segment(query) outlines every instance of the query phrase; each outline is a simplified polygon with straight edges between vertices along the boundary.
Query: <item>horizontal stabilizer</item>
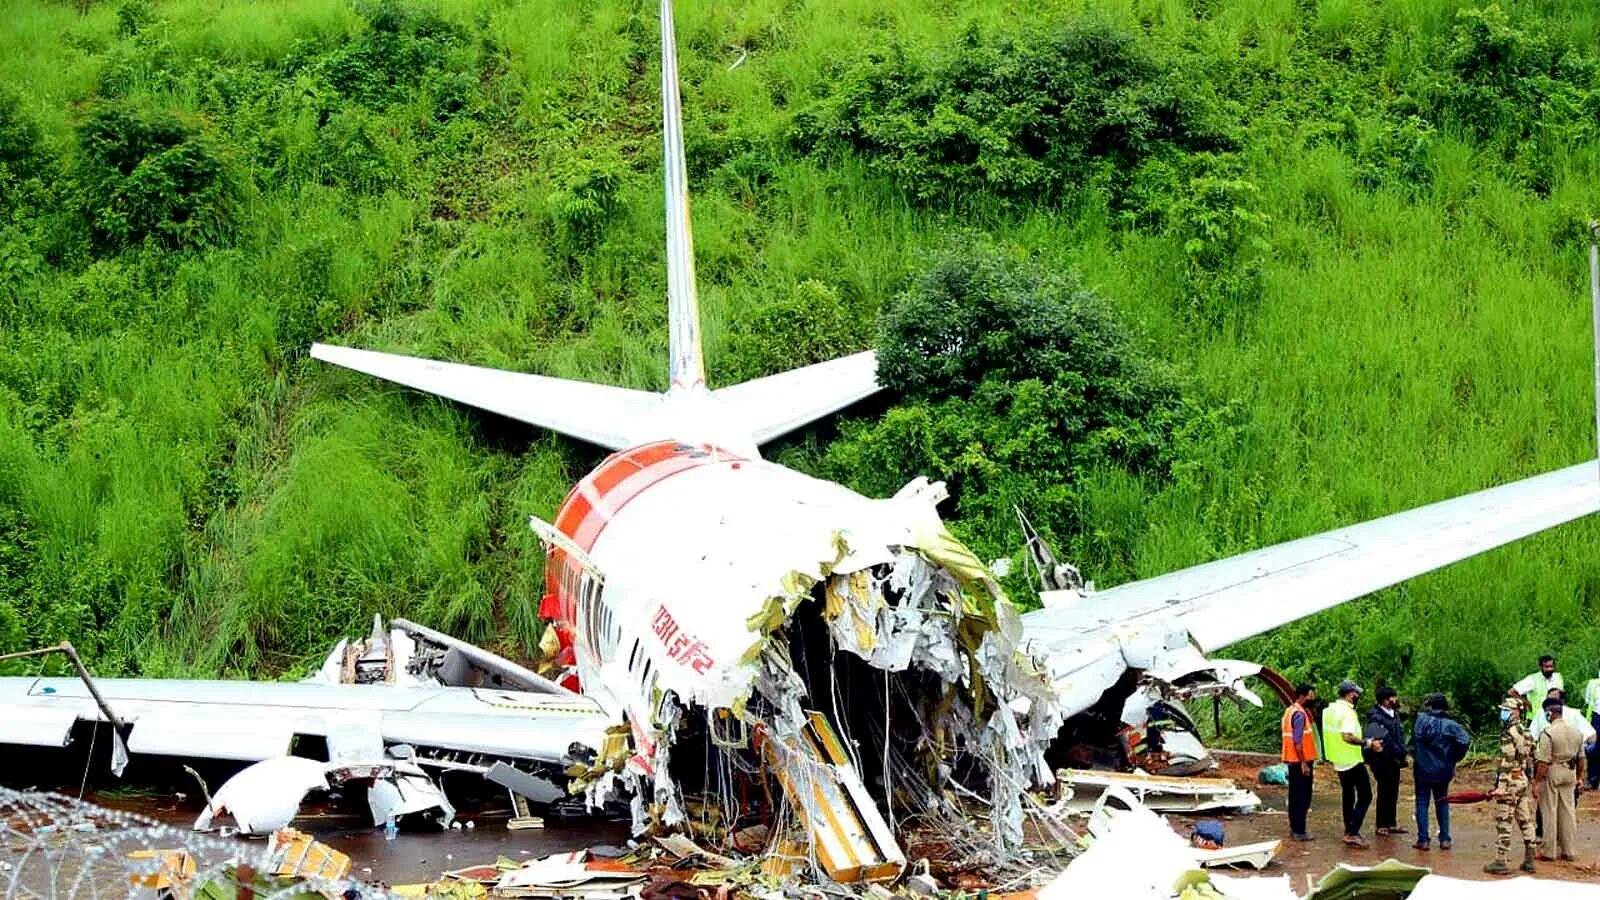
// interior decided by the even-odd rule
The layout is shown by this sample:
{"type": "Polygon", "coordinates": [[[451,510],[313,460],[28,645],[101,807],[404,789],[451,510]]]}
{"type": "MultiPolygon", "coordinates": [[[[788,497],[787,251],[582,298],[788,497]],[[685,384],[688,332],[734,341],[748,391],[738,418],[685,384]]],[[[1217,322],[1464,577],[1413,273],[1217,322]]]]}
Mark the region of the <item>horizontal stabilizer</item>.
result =
{"type": "Polygon", "coordinates": [[[519,373],[315,343],[310,351],[313,358],[367,374],[615,450],[634,445],[631,432],[637,423],[655,412],[661,401],[660,394],[539,375],[519,373]]]}
{"type": "Polygon", "coordinates": [[[766,443],[872,395],[881,389],[876,378],[876,354],[870,350],[841,358],[757,379],[714,391],[713,395],[731,422],[748,431],[756,444],[766,443]]]}

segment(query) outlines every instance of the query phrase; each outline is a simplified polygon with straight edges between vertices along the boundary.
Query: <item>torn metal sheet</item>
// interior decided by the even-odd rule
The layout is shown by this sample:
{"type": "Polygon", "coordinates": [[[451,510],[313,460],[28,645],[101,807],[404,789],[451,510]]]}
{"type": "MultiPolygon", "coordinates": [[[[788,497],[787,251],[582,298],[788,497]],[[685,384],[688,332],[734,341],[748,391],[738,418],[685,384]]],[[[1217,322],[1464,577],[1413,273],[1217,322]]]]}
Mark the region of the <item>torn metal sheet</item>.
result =
{"type": "Polygon", "coordinates": [[[297,814],[307,794],[314,789],[327,789],[326,763],[293,756],[283,756],[255,763],[232,776],[218,789],[193,825],[195,831],[209,830],[216,816],[226,813],[233,818],[242,834],[264,836],[287,826],[297,814]]]}
{"type": "Polygon", "coordinates": [[[1511,895],[1514,883],[1516,895],[1548,900],[1600,900],[1600,884],[1569,881],[1560,881],[1531,877],[1517,877],[1514,882],[1500,881],[1473,881],[1432,874],[1427,874],[1418,881],[1406,900],[1500,900],[1511,895]]]}
{"type": "Polygon", "coordinates": [[[553,802],[567,795],[566,790],[552,781],[528,773],[502,762],[496,762],[483,774],[486,779],[507,788],[535,803],[546,804],[553,802]]]}
{"type": "Polygon", "coordinates": [[[1160,812],[1198,812],[1224,810],[1248,811],[1261,806],[1260,798],[1252,792],[1239,788],[1232,780],[1213,778],[1165,778],[1140,774],[1068,769],[1058,771],[1057,776],[1061,783],[1073,791],[1067,808],[1076,812],[1089,810],[1109,791],[1116,789],[1126,791],[1148,809],[1160,812]]]}
{"type": "Polygon", "coordinates": [[[439,786],[419,770],[396,772],[392,777],[375,779],[368,790],[368,803],[374,825],[382,825],[392,819],[397,821],[407,816],[424,814],[437,820],[441,826],[448,827],[455,819],[455,810],[439,786]]]}
{"type": "Polygon", "coordinates": [[[764,743],[786,793],[804,824],[823,872],[832,880],[843,883],[892,880],[900,875],[906,864],[905,856],[878,808],[867,793],[827,720],[820,713],[806,712],[807,721],[798,740],[769,739],[764,743]]]}
{"type": "Polygon", "coordinates": [[[569,853],[554,854],[505,872],[495,884],[494,893],[498,897],[519,898],[557,896],[571,897],[576,893],[588,895],[595,891],[622,891],[646,881],[644,873],[610,867],[592,865],[587,861],[588,853],[582,850],[569,853]]]}
{"type": "Polygon", "coordinates": [[[1275,877],[1237,877],[1216,873],[1209,873],[1209,883],[1221,893],[1227,900],[1301,900],[1292,887],[1290,876],[1286,875],[1275,877]]]}
{"type": "Polygon", "coordinates": [[[1281,849],[1282,840],[1270,840],[1240,845],[1231,845],[1216,849],[1192,848],[1193,855],[1197,863],[1205,868],[1246,866],[1258,870],[1266,868],[1276,857],[1281,849]]]}
{"type": "Polygon", "coordinates": [[[1192,848],[1158,816],[1139,805],[1138,800],[1122,788],[1112,786],[1105,796],[1126,808],[1119,810],[1102,802],[1090,817],[1089,828],[1093,838],[1090,848],[1071,863],[1056,878],[1038,891],[1038,900],[1076,900],[1081,897],[1101,897],[1113,892],[1117,897],[1138,900],[1167,900],[1177,895],[1180,883],[1193,883],[1194,879],[1185,877],[1197,873],[1202,882],[1206,878],[1195,861],[1192,848]]]}
{"type": "MultiPolygon", "coordinates": [[[[1372,866],[1340,864],[1323,876],[1306,896],[1306,900],[1399,900],[1409,896],[1423,877],[1429,874],[1428,868],[1401,863],[1392,858],[1372,866]]],[[[1500,890],[1496,893],[1497,897],[1507,896],[1503,887],[1497,883],[1500,890]]]]}

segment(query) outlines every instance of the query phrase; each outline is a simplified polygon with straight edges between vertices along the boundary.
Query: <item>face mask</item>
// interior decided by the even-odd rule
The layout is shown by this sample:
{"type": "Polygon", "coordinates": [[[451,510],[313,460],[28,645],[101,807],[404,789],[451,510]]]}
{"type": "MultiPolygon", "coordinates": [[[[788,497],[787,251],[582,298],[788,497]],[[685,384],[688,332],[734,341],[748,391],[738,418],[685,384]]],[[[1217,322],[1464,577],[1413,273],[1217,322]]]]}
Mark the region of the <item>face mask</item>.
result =
{"type": "Polygon", "coordinates": [[[1511,718],[1511,714],[1510,710],[1502,708],[1500,711],[1500,721],[1503,723],[1508,723],[1511,718]]]}

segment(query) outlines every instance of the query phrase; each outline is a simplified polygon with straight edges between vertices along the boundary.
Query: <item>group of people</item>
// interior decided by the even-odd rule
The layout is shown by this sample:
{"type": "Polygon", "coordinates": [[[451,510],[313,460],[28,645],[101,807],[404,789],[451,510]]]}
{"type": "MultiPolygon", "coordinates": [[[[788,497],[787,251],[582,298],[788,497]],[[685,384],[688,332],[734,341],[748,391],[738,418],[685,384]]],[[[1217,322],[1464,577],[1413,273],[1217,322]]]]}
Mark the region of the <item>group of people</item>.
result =
{"type": "MultiPolygon", "coordinates": [[[[1292,841],[1313,841],[1307,826],[1315,767],[1320,761],[1332,766],[1339,781],[1345,845],[1367,848],[1362,829],[1376,789],[1375,827],[1378,836],[1409,834],[1396,818],[1402,770],[1412,768],[1415,793],[1416,850],[1431,850],[1430,808],[1437,816],[1439,849],[1450,850],[1449,786],[1472,741],[1466,729],[1449,715],[1447,699],[1439,693],[1427,695],[1406,742],[1394,688],[1378,687],[1374,704],[1363,716],[1356,707],[1365,691],[1349,679],[1337,687],[1337,698],[1322,710],[1320,743],[1313,710],[1318,695],[1313,685],[1301,684],[1283,717],[1281,758],[1288,771],[1288,814],[1292,841]]],[[[1600,722],[1600,676],[1587,682],[1583,712],[1567,708],[1564,680],[1550,655],[1539,660],[1539,670],[1518,682],[1507,693],[1498,710],[1501,722],[1500,755],[1494,788],[1487,794],[1496,804],[1497,856],[1484,870],[1493,874],[1509,874],[1513,824],[1521,831],[1526,851],[1520,869],[1533,872],[1535,859],[1573,859],[1576,842],[1575,802],[1580,791],[1600,787],[1600,742],[1595,741],[1600,722]]]]}

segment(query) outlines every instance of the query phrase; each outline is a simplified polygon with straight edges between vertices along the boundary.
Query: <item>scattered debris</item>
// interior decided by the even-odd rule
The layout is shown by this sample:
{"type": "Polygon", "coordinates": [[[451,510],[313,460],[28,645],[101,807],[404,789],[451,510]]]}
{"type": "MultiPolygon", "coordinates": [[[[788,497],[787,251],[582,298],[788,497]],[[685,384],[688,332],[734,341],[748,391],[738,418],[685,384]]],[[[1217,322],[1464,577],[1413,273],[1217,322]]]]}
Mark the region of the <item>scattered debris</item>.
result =
{"type": "Polygon", "coordinates": [[[300,831],[286,828],[273,832],[268,847],[271,874],[279,877],[296,878],[314,878],[329,881],[344,880],[351,870],[350,857],[300,831]]]}
{"type": "MultiPolygon", "coordinates": [[[[1341,863],[1321,878],[1306,896],[1306,900],[1351,900],[1356,897],[1365,900],[1401,900],[1410,896],[1423,878],[1430,873],[1427,868],[1405,864],[1393,859],[1389,859],[1372,866],[1359,866],[1341,863]]],[[[1495,892],[1495,896],[1505,896],[1502,888],[1495,892]]],[[[1451,893],[1452,898],[1459,897],[1457,893],[1451,893]]]]}
{"type": "Polygon", "coordinates": [[[130,862],[130,885],[136,889],[144,889],[151,892],[145,896],[155,897],[164,892],[176,894],[180,886],[186,883],[196,875],[197,867],[195,860],[185,849],[142,849],[129,852],[126,857],[130,862]]]}
{"type": "Polygon", "coordinates": [[[648,879],[647,875],[621,863],[591,860],[586,850],[565,854],[557,854],[533,861],[524,866],[504,873],[494,885],[491,893],[498,898],[569,898],[580,896],[594,900],[605,897],[618,897],[634,893],[628,889],[642,886],[648,879]]]}
{"type": "Polygon", "coordinates": [[[1137,799],[1143,807],[1159,812],[1202,812],[1222,810],[1249,812],[1261,807],[1261,800],[1255,793],[1239,788],[1233,780],[1218,778],[1179,778],[1159,777],[1142,774],[1069,769],[1056,772],[1058,781],[1072,792],[1065,805],[1072,812],[1083,812],[1094,808],[1106,792],[1114,788],[1121,788],[1137,799]]]}
{"type": "Polygon", "coordinates": [[[1284,763],[1277,763],[1260,768],[1258,772],[1258,780],[1262,785],[1277,786],[1288,786],[1288,766],[1284,763]]]}
{"type": "Polygon", "coordinates": [[[296,756],[283,756],[253,764],[238,772],[221,786],[194,823],[193,831],[210,831],[214,817],[225,813],[232,816],[240,833],[249,836],[266,836],[287,826],[294,819],[308,792],[327,789],[326,764],[296,756]]]}

